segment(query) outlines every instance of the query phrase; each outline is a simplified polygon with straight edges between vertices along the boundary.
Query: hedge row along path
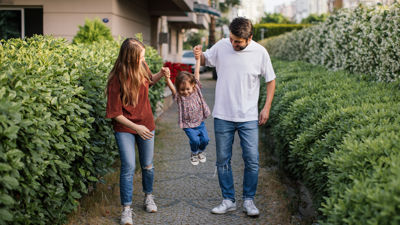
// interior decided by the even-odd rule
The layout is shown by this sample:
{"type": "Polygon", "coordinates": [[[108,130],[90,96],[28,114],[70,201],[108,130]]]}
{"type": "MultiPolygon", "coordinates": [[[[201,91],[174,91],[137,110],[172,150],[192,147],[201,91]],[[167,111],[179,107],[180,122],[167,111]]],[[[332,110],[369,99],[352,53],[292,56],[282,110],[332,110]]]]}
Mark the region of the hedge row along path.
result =
{"type": "MultiPolygon", "coordinates": [[[[210,138],[210,142],[207,148],[207,162],[196,166],[190,165],[190,152],[188,140],[183,130],[177,126],[177,108],[175,103],[158,118],[157,123],[155,155],[154,159],[155,173],[154,189],[155,201],[158,207],[158,212],[150,214],[145,212],[143,208],[143,197],[140,171],[136,173],[134,179],[133,215],[134,224],[275,224],[305,224],[306,220],[300,220],[297,211],[289,209],[293,206],[293,199],[299,199],[289,197],[292,188],[279,178],[277,168],[266,164],[268,156],[265,152],[260,151],[260,164],[259,183],[255,202],[261,213],[258,218],[247,217],[242,211],[242,188],[244,164],[241,155],[239,137],[236,135],[233,147],[233,153],[232,162],[238,210],[222,215],[215,215],[210,213],[211,208],[219,204],[222,200],[217,175],[214,176],[216,157],[213,118],[208,118],[205,122],[210,138]]],[[[70,223],[79,224],[119,224],[120,213],[118,179],[119,175],[116,171],[112,178],[116,181],[115,185],[109,184],[108,190],[114,193],[112,203],[104,206],[99,214],[90,217],[79,215],[79,223],[75,221],[70,223]]],[[[215,83],[210,72],[201,74],[204,97],[212,110],[214,103],[215,83]]],[[[261,134],[259,138],[266,138],[261,134]]]]}

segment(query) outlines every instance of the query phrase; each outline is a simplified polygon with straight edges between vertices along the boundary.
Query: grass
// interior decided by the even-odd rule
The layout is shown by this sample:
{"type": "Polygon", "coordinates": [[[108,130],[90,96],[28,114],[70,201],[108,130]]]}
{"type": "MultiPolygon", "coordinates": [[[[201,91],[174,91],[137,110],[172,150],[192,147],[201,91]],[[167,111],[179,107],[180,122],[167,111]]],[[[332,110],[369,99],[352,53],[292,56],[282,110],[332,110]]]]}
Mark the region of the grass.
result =
{"type": "Polygon", "coordinates": [[[104,224],[112,224],[107,218],[114,217],[119,217],[121,210],[119,194],[119,160],[114,166],[115,172],[107,174],[104,178],[105,183],[98,183],[94,189],[87,195],[80,200],[80,204],[77,210],[69,216],[69,223],[66,225],[89,224],[95,224],[99,225],[104,224]]]}

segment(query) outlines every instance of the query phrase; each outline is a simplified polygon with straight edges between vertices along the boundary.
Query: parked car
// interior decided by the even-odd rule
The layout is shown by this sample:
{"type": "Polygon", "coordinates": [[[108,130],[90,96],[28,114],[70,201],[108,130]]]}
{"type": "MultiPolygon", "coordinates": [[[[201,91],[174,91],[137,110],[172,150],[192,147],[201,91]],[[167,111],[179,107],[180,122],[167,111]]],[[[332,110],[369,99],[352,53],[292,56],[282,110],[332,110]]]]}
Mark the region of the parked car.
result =
{"type": "MultiPolygon", "coordinates": [[[[182,59],[181,63],[187,64],[192,66],[192,72],[194,72],[195,64],[196,62],[193,51],[191,50],[183,50],[182,59]]],[[[200,66],[200,73],[205,71],[206,67],[204,66],[200,66]]]]}

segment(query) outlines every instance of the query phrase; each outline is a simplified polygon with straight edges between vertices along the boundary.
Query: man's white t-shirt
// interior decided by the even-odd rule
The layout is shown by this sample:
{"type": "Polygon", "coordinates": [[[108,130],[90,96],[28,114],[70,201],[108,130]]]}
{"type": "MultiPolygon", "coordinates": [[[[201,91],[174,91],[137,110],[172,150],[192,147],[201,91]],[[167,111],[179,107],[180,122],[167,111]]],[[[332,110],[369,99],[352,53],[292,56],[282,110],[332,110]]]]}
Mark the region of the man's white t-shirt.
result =
{"type": "Polygon", "coordinates": [[[218,77],[216,85],[215,100],[212,116],[216,118],[236,122],[242,122],[258,120],[258,103],[260,83],[260,77],[263,76],[267,82],[274,80],[276,76],[271,63],[269,55],[264,47],[253,41],[242,51],[235,51],[229,39],[228,37],[219,41],[204,53],[205,61],[206,66],[216,67],[218,77]]]}

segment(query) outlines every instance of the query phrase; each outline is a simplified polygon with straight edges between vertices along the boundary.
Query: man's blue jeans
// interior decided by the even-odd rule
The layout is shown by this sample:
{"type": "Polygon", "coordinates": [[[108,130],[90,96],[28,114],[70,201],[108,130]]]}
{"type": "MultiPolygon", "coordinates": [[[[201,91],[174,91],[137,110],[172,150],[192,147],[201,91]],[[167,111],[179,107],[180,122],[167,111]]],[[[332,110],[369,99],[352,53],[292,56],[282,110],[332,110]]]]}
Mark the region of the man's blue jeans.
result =
{"type": "Polygon", "coordinates": [[[192,154],[196,154],[200,153],[204,151],[209,142],[208,132],[207,132],[204,121],[197,127],[193,128],[185,128],[183,129],[188,137],[189,137],[189,141],[191,149],[192,154]]]}
{"type": "Polygon", "coordinates": [[[151,194],[153,190],[154,170],[153,164],[154,146],[154,136],[150,139],[146,140],[142,139],[138,134],[134,134],[123,132],[115,132],[116,140],[119,148],[119,152],[121,164],[120,175],[120,193],[121,203],[123,206],[132,205],[133,182],[133,178],[135,170],[135,142],[138,148],[139,157],[139,161],[141,166],[142,176],[142,182],[143,192],[147,194],[151,194]]]}
{"type": "Polygon", "coordinates": [[[219,183],[223,198],[235,201],[235,194],[233,178],[231,166],[232,148],[235,133],[237,130],[240,140],[240,144],[242,148],[242,156],[245,165],[243,183],[243,199],[245,200],[249,199],[253,200],[256,192],[258,181],[259,162],[258,143],[258,121],[236,122],[228,121],[214,118],[214,125],[216,144],[217,161],[216,164],[218,173],[219,183]]]}

